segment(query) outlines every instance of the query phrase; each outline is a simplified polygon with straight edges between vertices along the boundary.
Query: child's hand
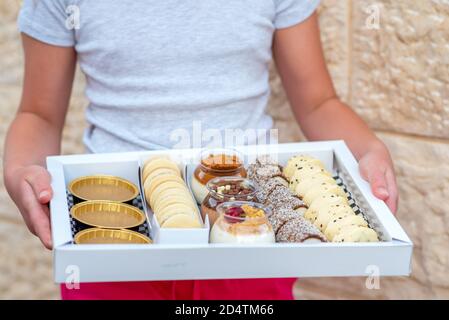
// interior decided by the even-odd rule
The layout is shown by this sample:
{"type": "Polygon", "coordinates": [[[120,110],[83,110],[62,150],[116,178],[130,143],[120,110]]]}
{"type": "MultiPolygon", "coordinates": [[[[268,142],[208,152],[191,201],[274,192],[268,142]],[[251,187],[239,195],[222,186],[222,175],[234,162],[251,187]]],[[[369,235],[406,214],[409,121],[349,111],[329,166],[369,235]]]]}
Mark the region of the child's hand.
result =
{"type": "Polygon", "coordinates": [[[34,165],[15,169],[11,172],[5,172],[5,181],[10,195],[18,207],[29,230],[38,237],[47,249],[52,249],[52,244],[50,226],[50,220],[48,204],[52,197],[51,178],[48,172],[44,167],[34,165]]]}
{"type": "Polygon", "coordinates": [[[396,213],[398,198],[398,194],[394,170],[391,158],[389,153],[385,146],[381,145],[371,149],[361,157],[359,163],[361,176],[370,183],[373,192],[376,197],[384,201],[393,213],[396,213]]]}

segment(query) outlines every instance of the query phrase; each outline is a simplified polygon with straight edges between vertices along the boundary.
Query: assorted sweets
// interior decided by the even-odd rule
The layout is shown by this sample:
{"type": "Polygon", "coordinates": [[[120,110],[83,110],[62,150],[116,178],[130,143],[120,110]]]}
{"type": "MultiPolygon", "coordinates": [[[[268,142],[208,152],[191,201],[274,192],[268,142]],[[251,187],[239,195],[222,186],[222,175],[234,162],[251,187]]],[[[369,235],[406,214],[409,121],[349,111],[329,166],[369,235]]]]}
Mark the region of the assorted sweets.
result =
{"type": "Polygon", "coordinates": [[[269,209],[258,203],[247,201],[234,201],[222,203],[216,207],[219,215],[211,230],[210,237],[210,243],[227,243],[251,245],[252,244],[266,244],[275,242],[275,235],[271,224],[268,219],[270,213],[269,209]]]}
{"type": "Polygon", "coordinates": [[[142,180],[146,200],[153,212],[161,228],[200,228],[203,226],[198,207],[181,175],[178,165],[173,161],[164,157],[154,157],[146,161],[143,167],[142,174],[142,180]]]}
{"type": "Polygon", "coordinates": [[[148,244],[152,242],[148,237],[140,233],[129,230],[136,228],[144,223],[146,219],[144,213],[139,209],[129,204],[139,195],[138,189],[134,184],[127,180],[119,177],[104,175],[93,175],[78,178],[70,182],[68,189],[74,199],[74,204],[70,210],[70,214],[76,223],[78,229],[83,229],[75,235],[74,240],[76,244],[148,244]]]}
{"type": "Polygon", "coordinates": [[[190,184],[193,193],[198,204],[201,204],[208,194],[209,192],[206,185],[211,180],[217,177],[231,176],[246,177],[246,172],[241,155],[237,151],[228,149],[213,149],[211,150],[205,150],[200,157],[200,162],[195,169],[191,179],[190,184]]]}
{"type": "Polygon", "coordinates": [[[217,211],[217,206],[224,202],[235,201],[257,201],[256,194],[257,188],[255,183],[246,178],[229,176],[231,177],[217,177],[209,181],[206,185],[208,192],[208,194],[201,204],[201,213],[204,221],[207,214],[209,218],[211,227],[215,222],[219,215],[217,211]]]}
{"type": "Polygon", "coordinates": [[[373,229],[369,227],[367,222],[361,215],[357,215],[350,206],[345,192],[336,182],[332,177],[331,173],[327,171],[321,161],[312,157],[303,155],[298,155],[289,159],[288,163],[283,170],[283,173],[289,181],[289,185],[290,191],[302,199],[308,207],[303,216],[312,223],[322,232],[323,232],[329,241],[336,242],[374,242],[379,241],[377,233],[373,229]]]}
{"type": "MultiPolygon", "coordinates": [[[[346,194],[320,160],[306,155],[297,155],[290,158],[284,168],[267,155],[259,157],[245,169],[241,155],[234,150],[216,149],[203,151],[199,165],[195,168],[189,189],[183,178],[178,164],[167,157],[162,156],[152,157],[144,163],[141,173],[144,196],[160,228],[202,228],[207,215],[211,225],[210,242],[244,244],[284,242],[296,243],[331,242],[379,242],[378,235],[361,214],[356,214],[350,205],[346,194]]],[[[76,179],[69,184],[69,190],[76,201],[70,212],[72,216],[83,229],[75,237],[75,243],[152,243],[149,238],[132,230],[145,223],[145,214],[139,209],[128,204],[139,194],[137,187],[127,180],[114,176],[96,175],[76,179]]]]}
{"type": "Polygon", "coordinates": [[[257,182],[259,189],[257,192],[257,196],[262,203],[273,212],[268,218],[272,225],[275,235],[276,242],[327,242],[326,238],[319,229],[303,217],[307,208],[300,198],[292,193],[289,189],[287,180],[282,172],[282,168],[275,162],[268,157],[259,157],[254,163],[249,165],[248,170],[248,177],[257,182]]]}

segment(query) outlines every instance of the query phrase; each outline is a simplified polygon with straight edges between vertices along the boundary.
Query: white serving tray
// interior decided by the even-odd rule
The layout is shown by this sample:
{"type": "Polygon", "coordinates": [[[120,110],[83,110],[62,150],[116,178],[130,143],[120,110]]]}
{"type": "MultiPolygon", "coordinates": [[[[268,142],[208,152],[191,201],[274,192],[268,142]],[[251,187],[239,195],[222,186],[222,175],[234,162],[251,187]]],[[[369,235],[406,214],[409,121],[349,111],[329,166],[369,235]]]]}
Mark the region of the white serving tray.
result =
{"type": "Polygon", "coordinates": [[[322,160],[330,171],[338,170],[345,183],[371,224],[380,235],[383,241],[376,243],[319,243],[307,244],[295,243],[248,246],[238,246],[226,244],[208,244],[204,243],[176,244],[161,243],[149,245],[77,245],[73,243],[66,193],[66,187],[71,180],[80,176],[94,174],[111,174],[125,178],[136,184],[139,184],[139,163],[150,155],[167,154],[185,164],[195,164],[198,159],[200,149],[171,150],[123,153],[62,156],[47,157],[47,167],[51,174],[54,196],[50,204],[51,214],[52,234],[54,246],[54,277],[56,282],[61,283],[73,280],[74,269],[80,282],[203,279],[291,277],[361,276],[371,274],[374,270],[379,276],[401,276],[410,274],[413,244],[391,212],[384,203],[373,196],[367,183],[361,177],[358,170],[358,164],[344,142],[340,141],[328,141],[324,142],[300,143],[260,146],[246,146],[238,148],[245,156],[245,161],[251,161],[258,155],[269,153],[277,157],[281,164],[285,164],[290,156],[300,153],[309,154],[322,160]]]}

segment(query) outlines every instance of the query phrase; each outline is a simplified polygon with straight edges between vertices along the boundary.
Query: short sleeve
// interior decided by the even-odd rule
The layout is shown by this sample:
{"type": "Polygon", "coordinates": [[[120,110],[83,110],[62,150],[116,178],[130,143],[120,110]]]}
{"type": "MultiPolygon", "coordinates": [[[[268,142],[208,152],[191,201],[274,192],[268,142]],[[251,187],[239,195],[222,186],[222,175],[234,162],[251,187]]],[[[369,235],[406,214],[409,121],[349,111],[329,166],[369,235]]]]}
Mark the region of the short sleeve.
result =
{"type": "Polygon", "coordinates": [[[289,27],[300,23],[305,20],[312,15],[317,8],[320,3],[320,0],[274,0],[276,8],[276,14],[274,22],[275,29],[280,29],[289,27]]]}
{"type": "Polygon", "coordinates": [[[18,18],[18,25],[19,31],[24,33],[38,40],[52,45],[69,47],[75,45],[75,40],[74,29],[68,22],[72,13],[73,15],[73,8],[66,6],[65,1],[61,0],[24,0],[18,18]]]}

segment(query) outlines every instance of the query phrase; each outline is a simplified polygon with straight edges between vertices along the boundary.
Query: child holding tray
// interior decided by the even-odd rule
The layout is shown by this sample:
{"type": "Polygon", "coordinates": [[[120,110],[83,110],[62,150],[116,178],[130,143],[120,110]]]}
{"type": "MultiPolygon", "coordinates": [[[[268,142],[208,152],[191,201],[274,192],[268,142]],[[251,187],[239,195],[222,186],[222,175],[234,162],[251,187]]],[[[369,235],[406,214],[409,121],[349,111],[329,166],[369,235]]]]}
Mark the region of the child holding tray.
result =
{"type": "MultiPolygon", "coordinates": [[[[396,211],[397,191],[392,162],[385,146],[356,114],[337,97],[323,58],[316,12],[319,0],[183,0],[146,1],[124,0],[25,0],[19,18],[25,56],[25,70],[22,97],[18,112],[7,134],[4,161],[4,173],[7,190],[18,207],[30,231],[40,238],[45,247],[52,248],[48,204],[52,197],[49,174],[45,168],[45,156],[58,154],[77,61],[87,80],[86,95],[90,102],[86,114],[89,125],[84,137],[84,143],[90,152],[108,152],[173,148],[173,132],[181,128],[191,132],[195,123],[200,123],[203,129],[271,129],[272,121],[265,111],[269,95],[269,62],[274,58],[296,118],[307,138],[313,140],[344,139],[359,161],[362,175],[371,185],[374,194],[386,202],[392,211],[396,211]]],[[[291,299],[294,279],[243,279],[238,280],[170,281],[120,283],[82,284],[79,290],[69,290],[62,285],[62,298],[70,299],[291,299]]]]}

